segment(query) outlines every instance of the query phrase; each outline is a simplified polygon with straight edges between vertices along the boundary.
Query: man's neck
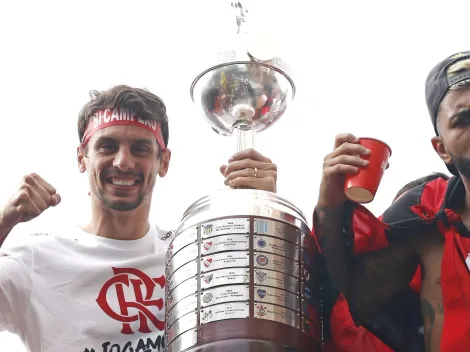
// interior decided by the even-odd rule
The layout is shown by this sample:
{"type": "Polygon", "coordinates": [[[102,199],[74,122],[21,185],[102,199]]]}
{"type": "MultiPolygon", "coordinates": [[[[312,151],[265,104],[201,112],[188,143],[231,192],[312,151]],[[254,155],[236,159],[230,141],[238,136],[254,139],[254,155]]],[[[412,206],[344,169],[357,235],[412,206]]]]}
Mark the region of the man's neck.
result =
{"type": "Polygon", "coordinates": [[[130,211],[118,211],[103,207],[102,205],[94,204],[92,206],[92,210],[91,221],[83,227],[84,231],[103,237],[120,240],[134,240],[142,238],[148,231],[149,227],[149,214],[150,204],[145,203],[140,205],[137,209],[130,211]]]}

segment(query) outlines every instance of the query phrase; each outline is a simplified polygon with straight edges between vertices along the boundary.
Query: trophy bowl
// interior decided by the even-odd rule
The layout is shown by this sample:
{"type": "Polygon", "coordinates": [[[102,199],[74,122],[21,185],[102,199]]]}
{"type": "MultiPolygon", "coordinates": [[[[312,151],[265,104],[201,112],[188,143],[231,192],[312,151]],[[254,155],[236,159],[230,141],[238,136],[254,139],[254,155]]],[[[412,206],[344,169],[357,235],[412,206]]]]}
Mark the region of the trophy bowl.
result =
{"type": "Polygon", "coordinates": [[[219,134],[226,136],[232,135],[234,128],[241,124],[247,125],[255,132],[261,132],[276,122],[284,113],[288,105],[292,100],[295,94],[295,86],[291,78],[285,71],[287,65],[278,57],[264,61],[258,61],[245,52],[232,51],[220,56],[228,60],[206,70],[195,79],[191,87],[191,96],[194,102],[199,105],[212,129],[219,134]]]}
{"type": "Polygon", "coordinates": [[[216,45],[221,45],[218,50],[214,50],[214,55],[208,56],[203,68],[195,78],[190,87],[190,95],[193,101],[204,115],[208,123],[216,133],[225,136],[237,135],[238,151],[253,147],[255,133],[263,131],[274,124],[285,112],[295,95],[296,90],[290,67],[277,55],[275,41],[259,32],[253,31],[244,32],[248,11],[241,2],[231,3],[237,14],[236,19],[238,30],[236,35],[224,34],[222,39],[216,45]]]}

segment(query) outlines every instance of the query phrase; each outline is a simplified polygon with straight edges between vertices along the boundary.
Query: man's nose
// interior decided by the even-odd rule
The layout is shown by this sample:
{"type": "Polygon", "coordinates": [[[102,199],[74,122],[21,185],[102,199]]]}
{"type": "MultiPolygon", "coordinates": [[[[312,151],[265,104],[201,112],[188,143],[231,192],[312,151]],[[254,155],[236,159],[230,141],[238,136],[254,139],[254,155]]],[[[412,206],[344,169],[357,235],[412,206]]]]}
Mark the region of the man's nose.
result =
{"type": "Polygon", "coordinates": [[[122,171],[125,171],[130,170],[134,168],[134,159],[132,154],[129,148],[124,147],[120,147],[118,152],[115,157],[114,160],[113,166],[118,168],[122,171]]]}

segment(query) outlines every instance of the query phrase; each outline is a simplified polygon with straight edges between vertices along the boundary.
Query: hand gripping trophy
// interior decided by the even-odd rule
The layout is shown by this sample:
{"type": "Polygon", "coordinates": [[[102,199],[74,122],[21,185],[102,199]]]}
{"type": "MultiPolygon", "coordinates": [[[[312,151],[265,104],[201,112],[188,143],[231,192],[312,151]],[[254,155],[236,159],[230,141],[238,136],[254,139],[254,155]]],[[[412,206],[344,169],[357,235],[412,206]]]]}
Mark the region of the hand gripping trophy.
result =
{"type": "MultiPolygon", "coordinates": [[[[301,211],[288,201],[271,192],[247,189],[233,189],[227,188],[198,200],[187,209],[167,253],[166,317],[165,344],[168,352],[198,351],[235,351],[299,351],[319,351],[321,334],[320,305],[314,298],[316,272],[311,253],[312,246],[307,222],[301,211]]],[[[295,94],[295,87],[286,64],[278,57],[251,42],[248,35],[243,45],[218,54],[217,61],[194,79],[190,90],[193,101],[203,111],[207,121],[216,133],[226,136],[236,135],[238,151],[254,147],[255,134],[268,128],[282,116],[295,94]]],[[[236,13],[237,35],[242,39],[249,12],[246,6],[239,2],[230,4],[236,13]]]]}

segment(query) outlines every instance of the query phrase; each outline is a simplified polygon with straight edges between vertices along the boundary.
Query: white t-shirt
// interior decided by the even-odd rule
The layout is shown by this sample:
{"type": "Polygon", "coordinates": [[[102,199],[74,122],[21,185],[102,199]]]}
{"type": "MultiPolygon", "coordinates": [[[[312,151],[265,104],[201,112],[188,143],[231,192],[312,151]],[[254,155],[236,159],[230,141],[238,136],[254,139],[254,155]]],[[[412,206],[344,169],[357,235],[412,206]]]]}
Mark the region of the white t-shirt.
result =
{"type": "Polygon", "coordinates": [[[20,336],[27,348],[33,352],[152,352],[163,351],[165,264],[166,253],[172,234],[153,226],[143,238],[130,241],[112,240],[87,233],[76,227],[67,236],[41,233],[28,236],[24,244],[0,249],[0,331],[7,330],[20,336]]]}

